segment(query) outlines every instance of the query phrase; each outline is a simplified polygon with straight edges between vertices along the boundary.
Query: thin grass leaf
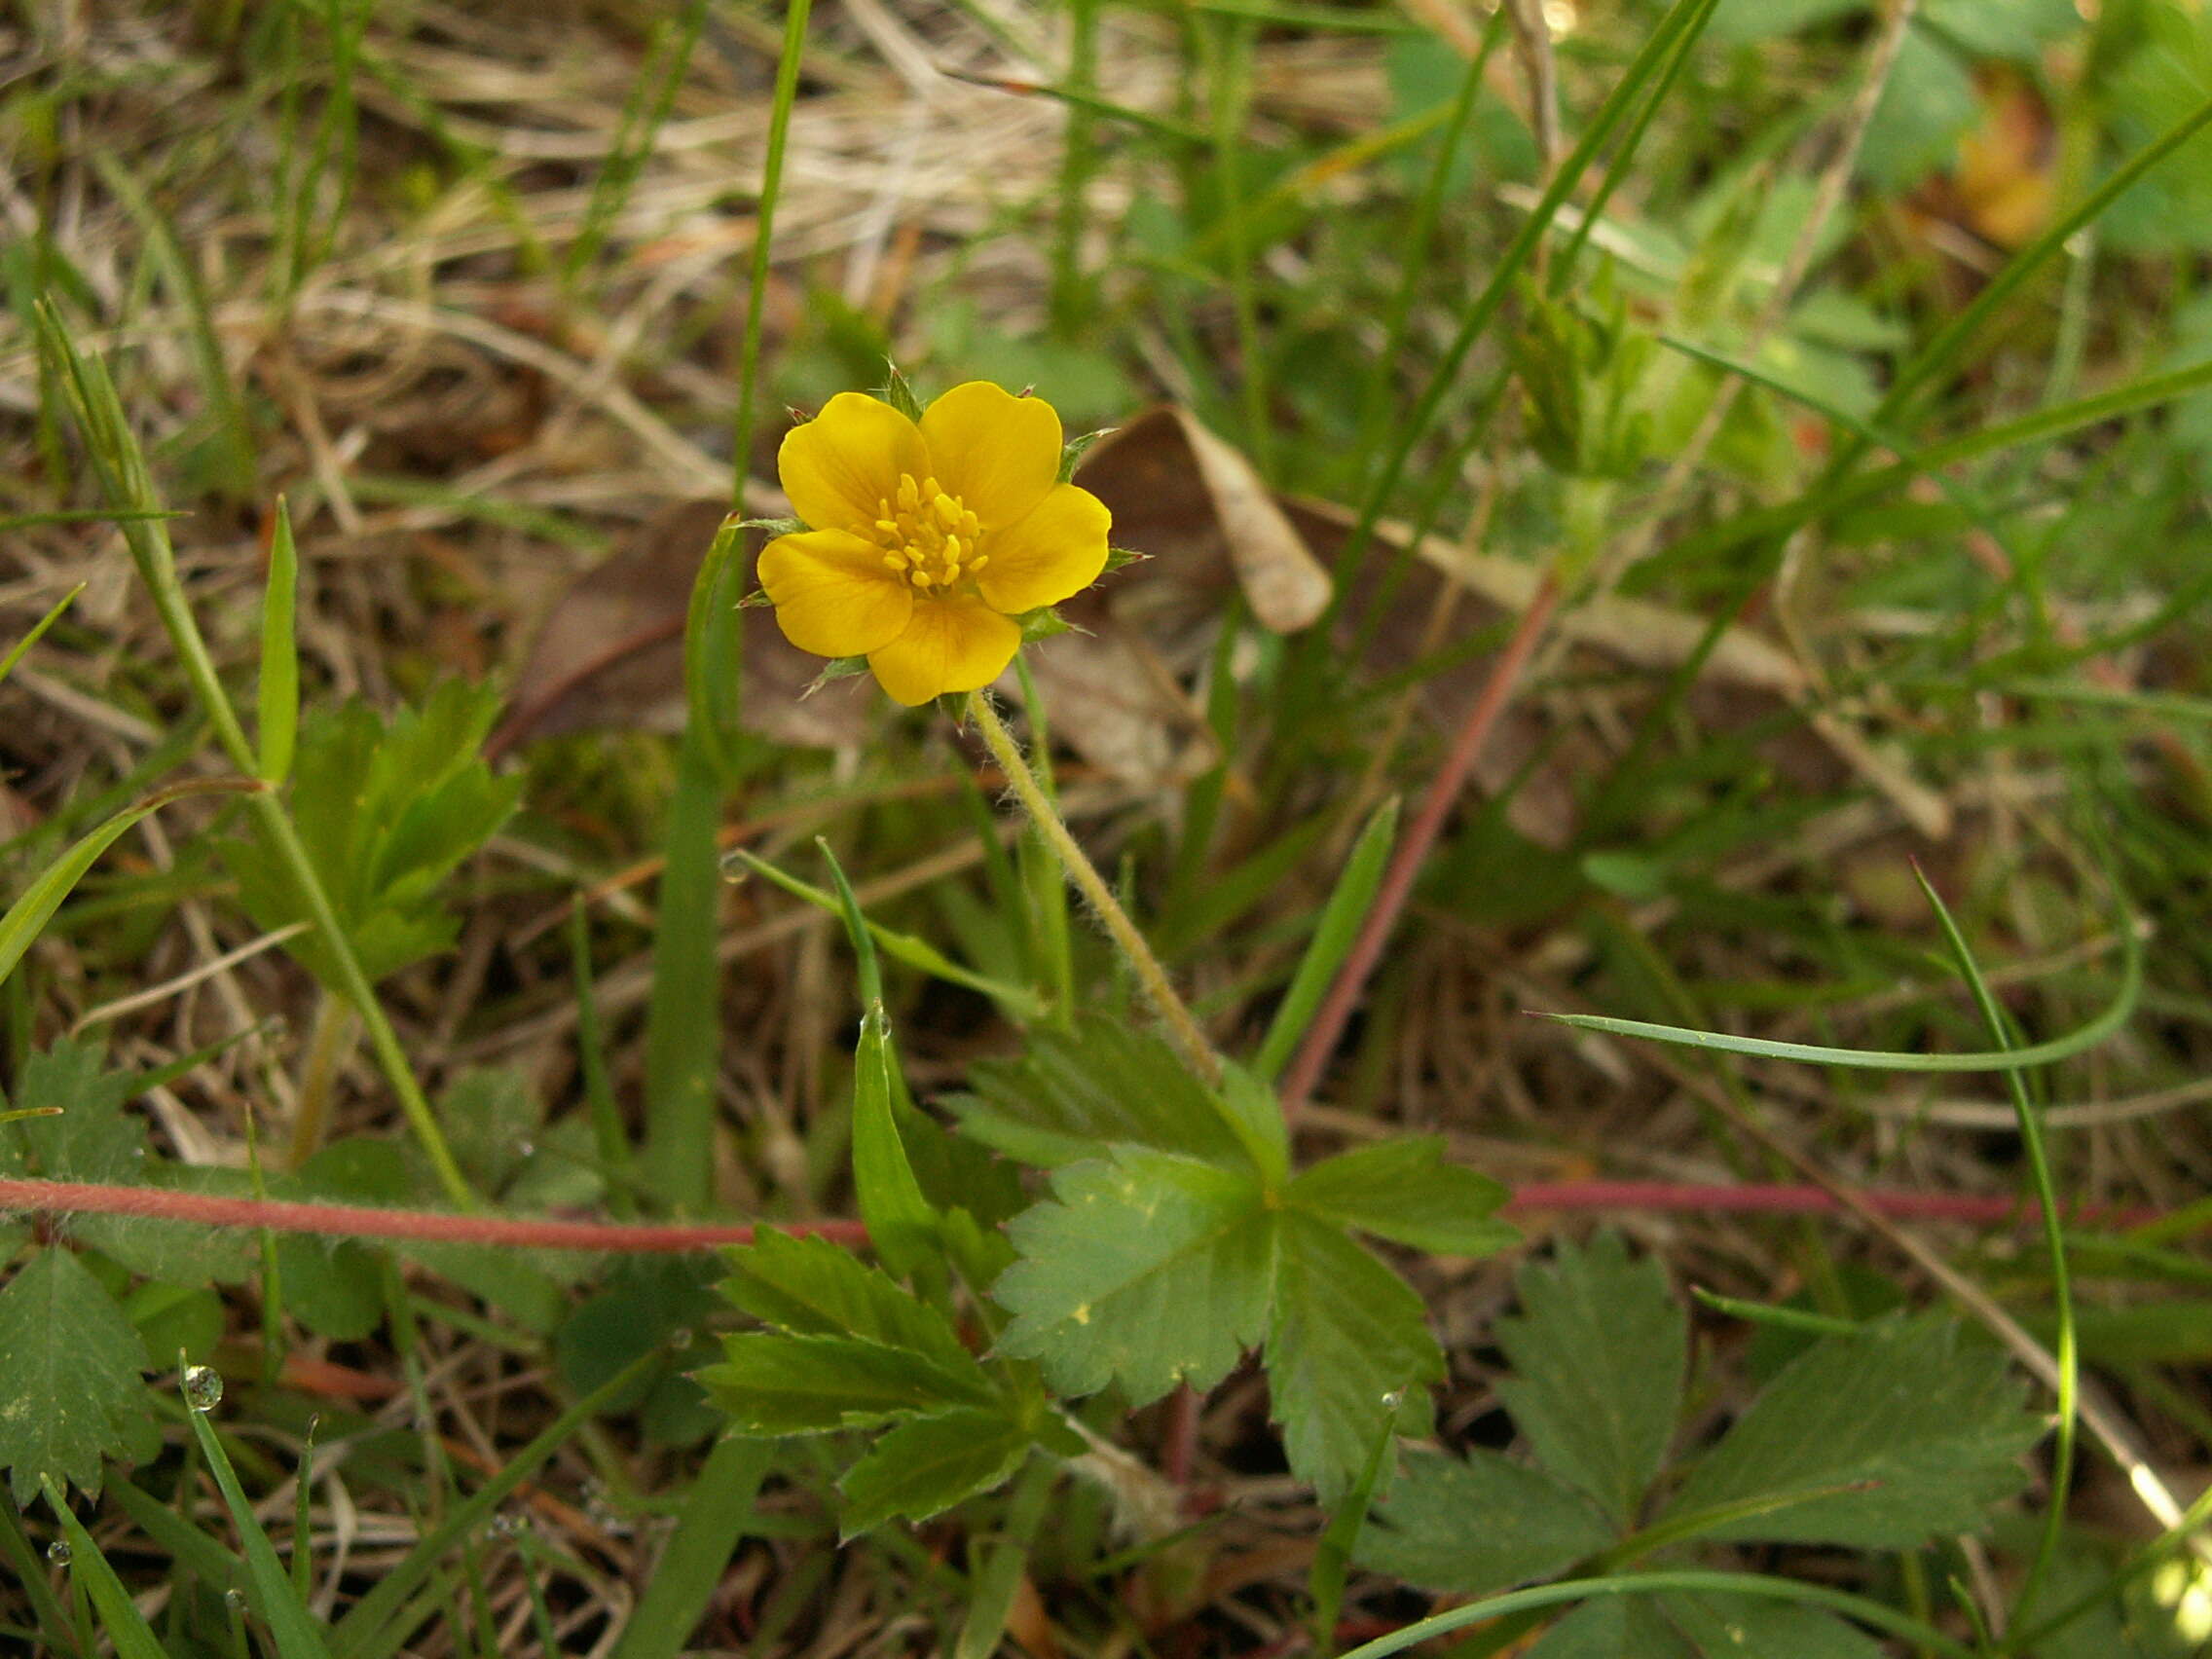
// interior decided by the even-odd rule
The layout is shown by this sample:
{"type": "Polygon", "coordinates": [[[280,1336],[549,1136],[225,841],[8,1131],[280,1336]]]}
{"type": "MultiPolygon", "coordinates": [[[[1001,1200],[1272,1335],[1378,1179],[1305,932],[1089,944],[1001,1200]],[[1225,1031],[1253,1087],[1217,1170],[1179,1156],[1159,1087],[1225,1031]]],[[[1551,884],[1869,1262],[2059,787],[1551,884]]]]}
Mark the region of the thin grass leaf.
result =
{"type": "Polygon", "coordinates": [[[328,1659],[329,1651],[318,1624],[303,1603],[260,1522],[205,1412],[188,1399],[188,1416],[193,1434],[221,1492],[240,1538],[247,1571],[247,1594],[254,1610],[268,1628],[279,1659],[328,1659]]]}
{"type": "Polygon", "coordinates": [[[1266,1081],[1273,1083],[1302,1039],[1371,905],[1395,837],[1400,803],[1394,796],[1375,812],[1356,842],[1253,1062],[1253,1070],[1266,1081]]]}
{"type": "Polygon", "coordinates": [[[102,1631],[113,1646],[118,1659],[168,1659],[160,1641],[90,1532],[83,1527],[58,1490],[49,1484],[48,1500],[60,1523],[70,1550],[69,1569],[73,1583],[82,1585],[99,1618],[102,1631]]]}
{"type": "Polygon", "coordinates": [[[1726,1315],[1751,1323],[1824,1336],[1855,1336],[1863,1334],[1867,1328],[1863,1322],[1816,1313],[1810,1310],[1751,1302],[1718,1294],[1698,1286],[1690,1286],[1690,1294],[1699,1303],[1726,1315]]]}
{"type": "MultiPolygon", "coordinates": [[[[377,1059],[448,1198],[464,1209],[479,1201],[455,1161],[395,1030],[381,1006],[327,890],[289,814],[272,792],[263,789],[248,803],[304,901],[339,973],[339,987],[364,1019],[377,1059]]],[[[79,353],[56,309],[42,300],[35,310],[41,358],[62,386],[104,493],[114,505],[140,510],[159,505],[152,477],[102,358],[79,353]]],[[[155,518],[129,518],[123,525],[127,544],[191,686],[222,748],[240,772],[253,775],[259,763],[194,616],[166,528],[155,518]]]]}
{"type": "Polygon", "coordinates": [[[1367,1459],[1330,1518],[1316,1547],[1314,1563],[1308,1579],[1315,1650],[1325,1650],[1333,1638],[1357,1545],[1386,1465],[1397,1444],[1400,1396],[1391,1393],[1382,1399],[1378,1431],[1367,1459]]]}
{"type": "Polygon", "coordinates": [[[685,75],[703,26],[707,9],[702,0],[686,5],[674,45],[669,44],[666,22],[655,25],[643,67],[628,95],[609,153],[602,165],[576,237],[564,260],[564,281],[571,284],[601,249],[610,224],[627,202],[650,156],[685,75]]]}
{"type": "Polygon", "coordinates": [[[92,158],[102,178],[139,226],[143,244],[167,286],[186,313],[192,349],[204,394],[221,437],[221,486],[234,499],[244,500],[253,495],[257,471],[252,424],[216,331],[207,295],[196,269],[180,248],[170,225],[119,158],[99,150],[92,158]]]}
{"type": "Polygon", "coordinates": [[[135,825],[164,806],[182,798],[220,793],[251,793],[264,788],[256,779],[214,779],[177,785],[108,820],[69,848],[22,892],[0,919],[0,982],[9,977],[71,891],[109,847],[135,825]]]}
{"type": "MultiPolygon", "coordinates": [[[[1333,570],[1340,597],[1368,550],[1378,521],[1396,491],[1419,442],[1428,434],[1471,350],[1482,337],[1556,217],[1601,150],[1657,76],[1663,73],[1677,44],[1696,38],[1718,0],[1676,0],[1628,66],[1491,272],[1489,279],[1475,297],[1411,410],[1396,427],[1398,433],[1382,470],[1363,500],[1358,521],[1337,556],[1333,570]]],[[[1417,544],[1429,526],[1419,524],[1411,540],[1417,544]]],[[[1319,640],[1328,630],[1319,627],[1311,636],[1319,640]]]]}
{"type": "Polygon", "coordinates": [[[666,1358],[658,1347],[640,1356],[562,1413],[546,1429],[517,1452],[484,1485],[452,1507],[442,1524],[426,1534],[338,1621],[331,1634],[337,1659],[389,1659],[436,1605],[426,1599],[413,1600],[460,1541],[473,1533],[544,1461],[571,1442],[593,1417],[633,1388],[666,1358]]]}
{"type": "MultiPolygon", "coordinates": [[[[2050,1264],[2050,1290],[2057,1322],[2054,1345],[2057,1419],[2044,1522],[2035,1557],[2006,1624],[2013,1629],[2024,1621],[2050,1570],[2065,1525],[2079,1412],[2080,1353],[2070,1270],[2056,1189],[2039,1113],[2029,1098],[2020,1064],[2006,1070],[2007,1083],[2041,1216],[2050,1264]]],[[[1941,897],[1916,863],[1914,876],[1933,909],[1995,1043],[2010,1049],[2013,1029],[1994,996],[1964,935],[1941,897]]]]}
{"type": "Polygon", "coordinates": [[[1688,1569],[1620,1573],[1596,1578],[1574,1579],[1486,1598],[1415,1622],[1340,1655],[1340,1659],[1380,1659],[1469,1626],[1531,1610],[1571,1604],[1603,1597],[1634,1597],[1677,1592],[1701,1593],[1791,1603],[1825,1609],[1917,1644],[1924,1652],[1949,1659],[1976,1659],[1976,1650],[1884,1603],[1809,1582],[1761,1574],[1688,1569]]]}
{"type": "Polygon", "coordinates": [[[2023,1048],[1953,1054],[1930,1054],[1911,1051],[1856,1050],[1738,1036],[1610,1016],[1537,1012],[1540,1017],[1582,1029],[1759,1058],[1773,1058],[1848,1068],[1911,1073],[2012,1072],[2068,1059],[2094,1047],[2123,1028],[2132,1014],[2143,988],[2143,944],[2132,920],[2122,922],[2120,938],[2122,951],[2121,983],[2112,1002],[2103,1011],[2065,1036],[2023,1048]]]}
{"type": "Polygon", "coordinates": [[[683,1652],[755,1513],[755,1499],[776,1453],[775,1443],[731,1435],[719,1440],[700,1467],[644,1594],[614,1648],[610,1659],[676,1659],[683,1652]]]}
{"type": "Polygon", "coordinates": [[[4,682],[30,649],[84,591],[87,584],[81,581],[58,600],[0,660],[0,682],[4,682]]]}
{"type": "Polygon", "coordinates": [[[296,635],[297,553],[286,502],[281,497],[277,499],[261,622],[258,700],[259,776],[274,785],[282,783],[290,773],[299,720],[299,664],[296,635]]]}
{"type": "MultiPolygon", "coordinates": [[[[869,938],[887,956],[933,977],[997,1000],[1010,1016],[1026,1023],[1044,1018],[1048,1010],[1042,998],[1026,987],[977,973],[952,960],[923,939],[869,920],[865,923],[869,938]]],[[[840,896],[806,882],[746,849],[735,849],[730,858],[797,899],[841,918],[845,910],[840,896]]]]}

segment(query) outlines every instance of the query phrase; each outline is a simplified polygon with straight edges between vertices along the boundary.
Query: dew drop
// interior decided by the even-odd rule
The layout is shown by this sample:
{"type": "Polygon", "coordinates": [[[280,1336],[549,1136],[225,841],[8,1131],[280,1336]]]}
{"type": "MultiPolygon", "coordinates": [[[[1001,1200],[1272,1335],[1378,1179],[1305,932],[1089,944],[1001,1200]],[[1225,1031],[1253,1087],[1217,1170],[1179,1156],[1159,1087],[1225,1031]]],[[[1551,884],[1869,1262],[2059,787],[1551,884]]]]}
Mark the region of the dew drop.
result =
{"type": "Polygon", "coordinates": [[[73,1548],[66,1539],[56,1538],[47,1545],[46,1555],[49,1562],[57,1567],[68,1567],[73,1560],[73,1548]]]}
{"type": "Polygon", "coordinates": [[[203,1413],[211,1411],[223,1398],[224,1382],[220,1374],[210,1366],[191,1365],[183,1372],[182,1386],[187,1405],[195,1412],[203,1413]]]}
{"type": "Polygon", "coordinates": [[[535,1157],[537,1150],[535,1142],[527,1138],[517,1142],[515,1150],[519,1159],[527,1160],[535,1157]]]}
{"type": "Polygon", "coordinates": [[[671,1349],[680,1350],[690,1348],[695,1339],[695,1333],[685,1326],[673,1331],[668,1340],[671,1349]]]}
{"type": "Polygon", "coordinates": [[[244,1610],[247,1599],[243,1591],[236,1587],[225,1590],[223,1598],[228,1609],[234,1613],[239,1613],[244,1610]]]}
{"type": "Polygon", "coordinates": [[[510,1512],[500,1512],[492,1519],[489,1530],[493,1536],[499,1538],[513,1538],[526,1530],[527,1522],[522,1518],[510,1512]]]}

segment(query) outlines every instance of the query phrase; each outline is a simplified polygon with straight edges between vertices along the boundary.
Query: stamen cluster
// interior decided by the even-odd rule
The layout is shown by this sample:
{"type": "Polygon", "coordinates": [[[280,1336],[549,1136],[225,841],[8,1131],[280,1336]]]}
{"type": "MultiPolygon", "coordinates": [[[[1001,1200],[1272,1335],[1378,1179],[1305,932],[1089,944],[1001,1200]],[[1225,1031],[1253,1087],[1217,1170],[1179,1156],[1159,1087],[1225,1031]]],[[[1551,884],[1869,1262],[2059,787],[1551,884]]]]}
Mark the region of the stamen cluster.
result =
{"type": "Polygon", "coordinates": [[[979,552],[980,527],[977,516],[957,498],[944,492],[933,475],[917,483],[912,473],[901,473],[895,498],[879,498],[874,530],[886,551],[883,564],[922,592],[945,590],[984,570],[989,557],[979,552]]]}

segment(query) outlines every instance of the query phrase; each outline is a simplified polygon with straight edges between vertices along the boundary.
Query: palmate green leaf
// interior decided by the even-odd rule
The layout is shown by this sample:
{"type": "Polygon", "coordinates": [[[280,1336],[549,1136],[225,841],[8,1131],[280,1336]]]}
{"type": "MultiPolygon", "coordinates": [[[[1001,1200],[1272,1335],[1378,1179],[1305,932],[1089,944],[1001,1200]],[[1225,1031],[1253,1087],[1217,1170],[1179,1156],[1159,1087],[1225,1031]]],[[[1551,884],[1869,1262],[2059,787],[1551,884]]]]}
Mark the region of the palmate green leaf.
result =
{"type": "Polygon", "coordinates": [[[1618,1236],[1602,1233],[1583,1249],[1563,1241],[1551,1265],[1530,1262],[1518,1278],[1523,1313],[1497,1322],[1494,1333],[1516,1375],[1499,1385],[1499,1395],[1544,1468],[1593,1495],[1617,1525],[1628,1526],[1662,1462],[1676,1424],[1686,1359],[1687,1323],[1656,1261],[1633,1262],[1618,1236]]]}
{"type": "Polygon", "coordinates": [[[1264,1354],[1272,1407],[1292,1470],[1312,1484],[1324,1507],[1336,1503],[1372,1446],[1379,1419],[1394,1397],[1401,1432],[1425,1433],[1431,1419],[1430,1385],[1444,1377],[1445,1361],[1418,1295],[1397,1275],[1333,1225],[1295,1209],[1280,1212],[1272,1318],[1264,1354]]]}
{"type": "Polygon", "coordinates": [[[1909,1548],[1935,1534],[1977,1530],[1989,1508],[2024,1484],[2018,1456],[2044,1431],[2041,1421],[2022,1409],[2022,1390],[2001,1351],[1972,1343],[1956,1321],[1930,1314],[1820,1343],[1789,1364],[1694,1471],[1667,1512],[1670,1524],[1712,1513],[1715,1524],[1696,1529],[1705,1537],[1833,1544],[1865,1548],[1909,1548]]]}
{"type": "Polygon", "coordinates": [[[1033,1032],[1027,1054],[1019,1060],[985,1062],[971,1068],[972,1094],[949,1096],[942,1102],[959,1118],[964,1132],[1024,1163],[1051,1168],[1097,1156],[1106,1145],[1129,1145],[1178,1155],[1234,1169],[1249,1167],[1244,1147],[1203,1088],[1165,1042],[1124,1024],[1093,1016],[1080,1019],[1074,1032],[1033,1032]]]}
{"type": "MultiPolygon", "coordinates": [[[[481,745],[499,705],[494,688],[456,680],[441,684],[418,707],[400,709],[387,722],[364,702],[317,712],[301,721],[293,762],[292,809],[303,843],[369,978],[380,978],[450,945],[459,928],[438,898],[441,884],[512,814],[523,780],[495,777],[481,758],[481,745]]],[[[258,840],[226,842],[223,849],[243,903],[259,925],[273,930],[309,917],[306,901],[286,876],[275,849],[258,840]]],[[[290,947],[326,984],[342,982],[326,945],[312,933],[290,947]]]]}
{"type": "Polygon", "coordinates": [[[1864,1633],[1825,1611],[1776,1602],[1714,1595],[1675,1595],[1660,1598],[1658,1610],[1690,1653],[1702,1659],[1759,1659],[1787,1655],[1788,1659],[1884,1659],[1889,1650],[1864,1633]]]}
{"type": "Polygon", "coordinates": [[[1551,1576],[1616,1542],[1619,1535],[1583,1493],[1543,1471],[1478,1447],[1462,1458],[1430,1452],[1413,1453],[1356,1553],[1362,1565],[1428,1590],[1476,1596],[1551,1576]]]}
{"type": "Polygon", "coordinates": [[[1053,1198],[1013,1221],[1010,1232],[1021,1258],[998,1279],[993,1295],[1014,1317],[999,1337],[999,1353],[1037,1360],[1057,1391],[1082,1396],[1117,1382],[1138,1407],[1185,1382],[1201,1390],[1216,1383],[1267,1333],[1277,1229],[1257,1177],[1189,1158],[1133,1146],[1119,1146],[1109,1160],[1092,1160],[1057,1171],[1053,1198]]]}
{"type": "Polygon", "coordinates": [[[1444,1143],[1437,1137],[1406,1137],[1383,1141],[1331,1159],[1299,1175],[1290,1185],[1288,1197],[1302,1208],[1344,1226],[1435,1254],[1483,1255],[1503,1247],[1519,1237],[1517,1230],[1492,1216],[1508,1195],[1502,1185],[1473,1170],[1444,1161],[1444,1143]]]}
{"type": "Polygon", "coordinates": [[[795,1236],[762,1228],[753,1244],[730,1252],[731,1276],[719,1286],[726,1297],[746,1312],[788,1335],[849,1337],[918,1354],[959,1374],[975,1364],[946,1317],[846,1249],[818,1236],[795,1236]]]}
{"type": "Polygon", "coordinates": [[[883,1434],[838,1483],[846,1503],[839,1519],[842,1536],[850,1538],[896,1517],[923,1521],[1010,1478],[1036,1442],[1027,1428],[1002,1413],[981,1409],[964,1409],[908,1421],[883,1434]]]}
{"type": "MultiPolygon", "coordinates": [[[[107,1069],[100,1044],[65,1038],[25,1059],[12,1105],[30,1114],[12,1133],[0,1132],[0,1168],[53,1179],[127,1185],[172,1185],[184,1180],[224,1179],[214,1171],[183,1170],[148,1157],[143,1124],[124,1109],[132,1098],[206,1058],[205,1051],[146,1076],[107,1069]]],[[[67,1235],[138,1273],[184,1285],[242,1277],[250,1265],[246,1239],[183,1223],[148,1218],[86,1214],[70,1219],[67,1235]]]]}
{"type": "Polygon", "coordinates": [[[97,1493],[104,1455],[144,1461],[158,1451],[157,1427],[141,1373],[150,1368],[143,1342],[98,1279],[66,1248],[38,1250],[0,1292],[0,1465],[8,1469],[16,1502],[26,1505],[47,1481],[97,1493]]]}
{"type": "Polygon", "coordinates": [[[1525,1659],[1693,1659],[1699,1658],[1670,1624],[1654,1599],[1641,1598],[1610,1598],[1588,1603],[1567,1613],[1528,1649],[1525,1659]]]}
{"type": "Polygon", "coordinates": [[[694,1375],[742,1432],[764,1435],[808,1434],[869,1426],[963,1407],[989,1407],[996,1397],[987,1375],[971,1356],[956,1365],[905,1349],[852,1338],[748,1333],[726,1338],[724,1360],[694,1375]]]}

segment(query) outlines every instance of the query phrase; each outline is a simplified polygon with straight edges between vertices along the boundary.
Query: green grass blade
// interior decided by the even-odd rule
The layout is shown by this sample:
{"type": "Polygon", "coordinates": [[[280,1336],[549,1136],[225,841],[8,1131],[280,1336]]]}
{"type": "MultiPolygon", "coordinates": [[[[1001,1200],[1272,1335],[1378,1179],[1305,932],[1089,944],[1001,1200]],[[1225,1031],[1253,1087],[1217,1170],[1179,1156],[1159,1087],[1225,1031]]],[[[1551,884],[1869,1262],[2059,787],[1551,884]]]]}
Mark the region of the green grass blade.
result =
{"type": "Polygon", "coordinates": [[[1781,1601],[1825,1609],[1918,1644],[1922,1651],[1948,1659],[1976,1659],[1975,1650],[1886,1604],[1811,1582],[1751,1573],[1689,1569],[1613,1574],[1599,1578],[1568,1580],[1481,1599],[1416,1622],[1340,1655],[1340,1659],[1380,1659],[1472,1625],[1528,1611],[1569,1604],[1601,1597],[1653,1595],[1673,1592],[1781,1601]]]}
{"type": "Polygon", "coordinates": [[[611,222],[625,204],[654,151],[655,141],[672,109],[704,24],[707,7],[702,0],[694,0],[685,9],[673,47],[668,42],[666,21],[655,25],[638,79],[629,93],[611,148],[600,169],[577,235],[567,253],[563,266],[564,284],[571,284],[600,251],[611,222]]]}
{"type": "Polygon", "coordinates": [[[776,1453],[774,1443],[729,1435],[714,1446],[699,1470],[674,1529],[654,1567],[645,1591],[612,1652],[611,1659],[680,1659],[754,1514],[756,1497],[776,1453]]]}
{"type": "MultiPolygon", "coordinates": [[[[1341,597],[1348,574],[1357,570],[1371,542],[1377,523],[1395,493],[1419,440],[1428,432],[1470,352],[1489,327],[1516,280],[1602,148],[1666,66],[1677,45],[1696,38],[1717,0],[1675,0],[1592,119],[1589,126],[1492,270],[1398,431],[1383,467],[1364,498],[1356,525],[1333,566],[1341,597]]],[[[1427,526],[1419,526],[1413,538],[1417,544],[1427,526]]],[[[1328,630],[1319,627],[1309,638],[1321,638],[1328,630]]]]}
{"type": "MultiPolygon", "coordinates": [[[[1046,1017],[1044,1001],[1029,988],[976,972],[955,961],[918,936],[897,931],[872,921],[865,921],[867,934],[885,955],[948,983],[957,984],[997,1001],[1010,1016],[1027,1023],[1046,1017]]],[[[791,895],[829,913],[843,916],[844,908],[840,896],[795,877],[748,850],[737,849],[731,858],[791,895]]]]}
{"type": "Polygon", "coordinates": [[[337,1622],[331,1635],[338,1659],[387,1659],[409,1639],[417,1619],[405,1616],[420,1605],[414,1599],[451,1550],[476,1530],[548,1458],[574,1438],[592,1417],[633,1388],[666,1358],[657,1347],[643,1354],[559,1415],[547,1428],[511,1456],[485,1484],[454,1506],[437,1528],[427,1533],[337,1622]]]}
{"type": "Polygon", "coordinates": [[[297,552],[286,501],[278,498],[271,545],[269,573],[261,619],[258,701],[259,775],[273,785],[281,784],[290,773],[299,718],[299,664],[296,634],[297,552]]]}
{"type": "Polygon", "coordinates": [[[0,982],[9,977],[71,891],[109,847],[135,825],[165,805],[185,797],[220,793],[251,793],[262,788],[255,780],[216,779],[177,785],[109,819],[75,843],[29,884],[0,919],[0,982]]]}
{"type": "Polygon", "coordinates": [[[221,485],[234,500],[248,500],[255,491],[257,468],[251,420],[222,349],[206,293],[196,270],[179,245],[166,219],[117,157],[102,151],[92,158],[102,178],[139,226],[144,246],[166,285],[187,313],[192,349],[205,397],[221,435],[221,485]]]}
{"type": "Polygon", "coordinates": [[[1257,1075],[1273,1083],[1303,1037],[1340,965],[1348,952],[1377,891],[1396,833],[1399,804],[1394,796],[1374,814],[1357,840],[1252,1064],[1257,1075]]]}
{"type": "Polygon", "coordinates": [[[194,1435],[222,1494],[240,1538],[247,1573],[246,1592],[254,1611],[269,1629],[278,1659],[328,1659],[329,1650],[320,1628],[295,1591],[287,1571],[262,1526],[205,1412],[193,1406],[187,1413],[194,1435]]]}
{"type": "Polygon", "coordinates": [[[711,1204],[716,1075],[719,1067],[720,969],[716,949],[721,889],[718,838],[723,793],[721,780],[705,752],[705,739],[693,721],[680,743],[676,780],[662,850],[665,862],[656,902],[653,971],[646,1014],[645,1072],[645,1143],[641,1163],[647,1186],[669,1211],[700,1213],[711,1204]]]}
{"type": "Polygon", "coordinates": [[[58,600],[0,660],[0,682],[4,682],[30,649],[84,591],[87,584],[81,581],[58,600]]]}
{"type": "Polygon", "coordinates": [[[1952,1054],[1930,1054],[1911,1051],[1856,1050],[1738,1036],[1610,1016],[1539,1013],[1542,1017],[1581,1029],[1758,1058],[1772,1058],[1847,1068],[1911,1073],[2014,1072],[2070,1058],[2101,1043],[2121,1029],[2131,1016],[2143,988],[2143,946],[2133,923],[2125,921],[2120,938],[2123,953],[2120,987],[2108,1007],[2067,1035],[2024,1048],[1952,1054]]]}
{"type": "Polygon", "coordinates": [[[69,1568],[73,1582],[82,1584],[119,1659],[167,1659],[160,1641],[92,1535],[78,1520],[60,1493],[49,1487],[48,1499],[59,1521],[70,1549],[69,1568]]]}
{"type": "MultiPolygon", "coordinates": [[[[2031,1567],[2015,1598],[2009,1627],[2016,1628],[2025,1621],[2050,1570],[2065,1525],[2079,1410],[2080,1357],[2069,1262],[2057,1193],[2039,1113],[2028,1094],[2020,1066],[2013,1066],[2005,1075],[2041,1216],[2050,1264],[2051,1294],[2055,1310],[2056,1421],[2051,1470],[2038,1547],[2031,1567]]],[[[1954,957],[1993,1038],[2002,1048],[2011,1048],[2011,1029],[1954,916],[1917,864],[1914,875],[1938,920],[1954,957]]]]}
{"type": "MultiPolygon", "coordinates": [[[[407,1053],[363,969],[340,916],[289,815],[274,793],[263,791],[249,803],[304,900],[340,974],[339,989],[363,1016],[377,1059],[446,1195],[457,1205],[473,1209],[479,1201],[455,1161],[407,1053]]],[[[110,504],[134,511],[159,506],[152,477],[102,358],[82,356],[55,308],[42,300],[36,309],[41,358],[61,385],[110,504]]],[[[123,522],[126,542],[197,699],[238,772],[252,775],[259,763],[192,611],[166,528],[159,518],[128,517],[123,522]]]]}

